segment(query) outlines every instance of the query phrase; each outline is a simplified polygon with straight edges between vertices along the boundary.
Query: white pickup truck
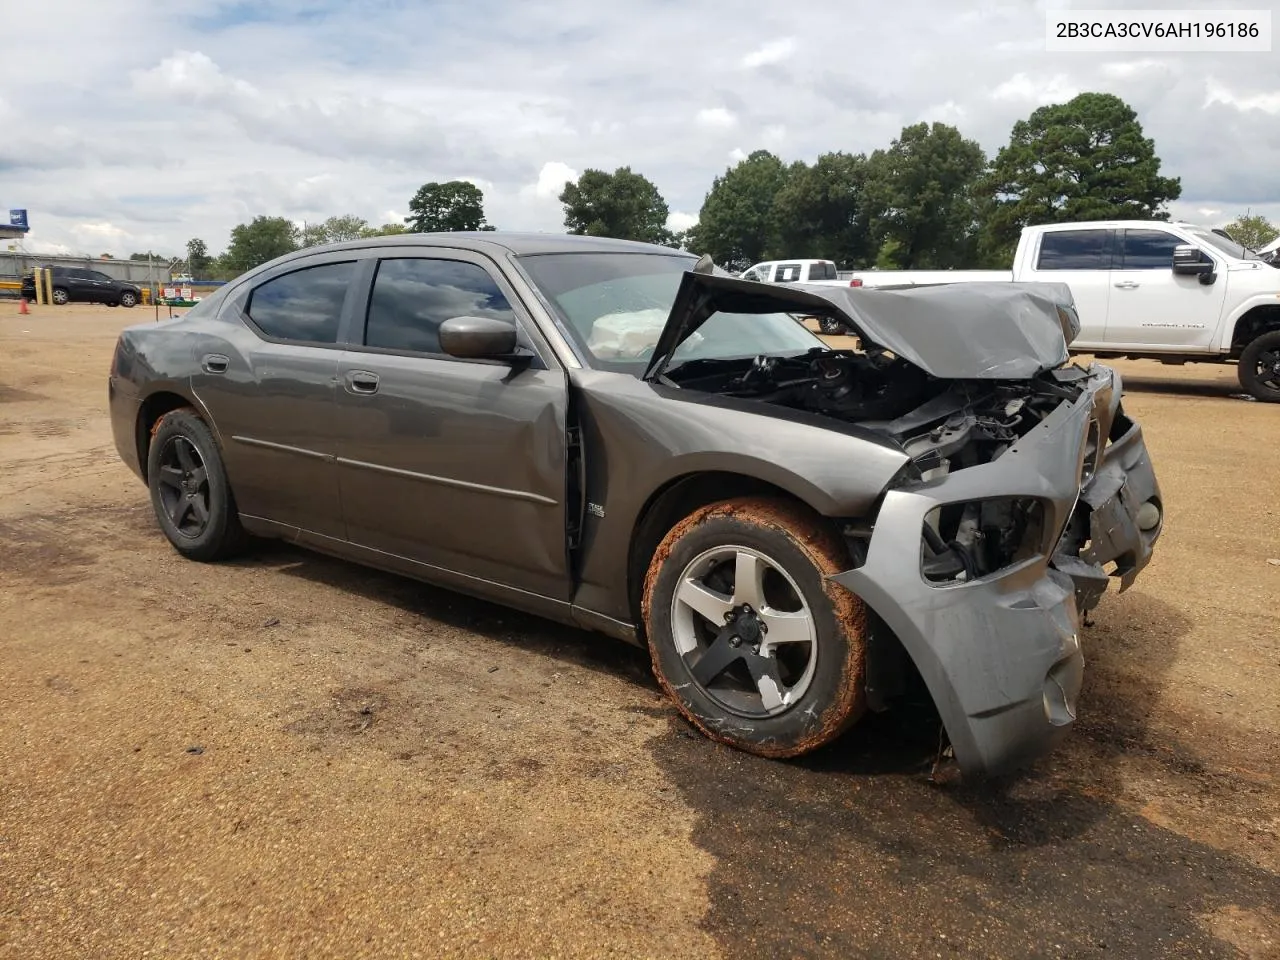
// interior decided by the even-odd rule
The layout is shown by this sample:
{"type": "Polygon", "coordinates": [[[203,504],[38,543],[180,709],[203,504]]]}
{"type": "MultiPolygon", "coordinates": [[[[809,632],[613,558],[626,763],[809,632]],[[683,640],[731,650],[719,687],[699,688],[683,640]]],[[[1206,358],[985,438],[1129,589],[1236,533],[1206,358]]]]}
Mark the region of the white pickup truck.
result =
{"type": "Polygon", "coordinates": [[[795,259],[757,263],[739,275],[740,279],[777,283],[810,283],[852,285],[847,281],[838,281],[838,272],[835,262],[829,260],[811,259],[795,259]]]}
{"type": "Polygon", "coordinates": [[[1023,229],[1011,271],[857,271],[849,283],[867,287],[996,280],[1065,282],[1071,289],[1083,327],[1071,350],[1103,357],[1150,358],[1173,364],[1197,361],[1237,363],[1241,387],[1258,400],[1280,403],[1280,269],[1218,233],[1188,223],[1157,221],[1097,221],[1035,226],[1023,229]]]}

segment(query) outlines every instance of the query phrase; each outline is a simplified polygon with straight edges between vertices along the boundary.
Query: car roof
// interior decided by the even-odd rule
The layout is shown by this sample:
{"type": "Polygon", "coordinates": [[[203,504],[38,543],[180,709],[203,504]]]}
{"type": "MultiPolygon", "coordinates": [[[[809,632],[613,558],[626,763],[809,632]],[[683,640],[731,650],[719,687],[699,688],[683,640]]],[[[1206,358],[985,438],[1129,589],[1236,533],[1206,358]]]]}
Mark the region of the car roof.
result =
{"type": "Polygon", "coordinates": [[[695,258],[694,254],[671,247],[621,239],[550,233],[479,231],[406,234],[401,234],[335,243],[304,249],[300,254],[310,254],[323,251],[389,246],[449,247],[491,253],[502,251],[519,256],[562,253],[660,253],[695,258]]]}

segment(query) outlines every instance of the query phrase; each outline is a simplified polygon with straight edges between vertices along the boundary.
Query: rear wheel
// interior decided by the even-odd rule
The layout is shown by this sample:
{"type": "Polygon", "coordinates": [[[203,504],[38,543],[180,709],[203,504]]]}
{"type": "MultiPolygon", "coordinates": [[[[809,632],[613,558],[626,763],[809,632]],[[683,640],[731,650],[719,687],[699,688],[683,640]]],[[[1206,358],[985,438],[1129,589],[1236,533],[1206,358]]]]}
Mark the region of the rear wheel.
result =
{"type": "Polygon", "coordinates": [[[1244,348],[1239,361],[1238,375],[1241,386],[1251,395],[1264,402],[1280,402],[1280,331],[1272,331],[1258,336],[1244,348]]]}
{"type": "Polygon", "coordinates": [[[822,519],[801,506],[780,499],[742,498],[701,507],[669,532],[656,551],[646,578],[643,611],[655,675],[683,714],[709,737],[750,752],[771,757],[795,757],[832,741],[864,713],[866,607],[856,596],[824,578],[850,566],[843,544],[822,519]]]}
{"type": "Polygon", "coordinates": [[[65,305],[69,300],[69,295],[67,290],[63,288],[54,288],[51,295],[52,301],[55,305],[65,305]]]}
{"type": "Polygon", "coordinates": [[[247,542],[212,432],[191,408],[180,408],[164,415],[153,430],[148,456],[148,481],[153,507],[161,528],[175,549],[191,560],[212,561],[228,558],[243,549],[247,542]]]}

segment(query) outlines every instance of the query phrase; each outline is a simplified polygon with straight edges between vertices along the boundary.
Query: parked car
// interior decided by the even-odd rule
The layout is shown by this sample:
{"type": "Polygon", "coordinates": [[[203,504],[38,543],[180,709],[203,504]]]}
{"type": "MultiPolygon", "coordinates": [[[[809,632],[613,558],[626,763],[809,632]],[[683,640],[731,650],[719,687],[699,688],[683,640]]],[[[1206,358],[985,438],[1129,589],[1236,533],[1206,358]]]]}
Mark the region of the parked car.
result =
{"type": "Polygon", "coordinates": [[[1139,426],[1123,410],[1121,379],[1108,367],[1071,365],[1067,345],[1079,328],[1068,288],[1059,284],[990,284],[889,291],[765,284],[733,278],[703,259],[664,247],[580,236],[452,233],[368,239],[298,251],[240,276],[176,320],[130,327],[119,336],[108,381],[111,419],[118,454],[147,485],[160,528],[178,552],[196,561],[218,561],[244,548],[247,535],[277,537],[647,646],[658,679],[684,716],[714,739],[769,757],[795,757],[833,740],[868,710],[885,710],[918,674],[931,694],[962,770],[995,774],[1049,749],[1074,723],[1083,667],[1078,623],[1114,579],[1125,590],[1148,562],[1163,525],[1163,503],[1139,426]],[[860,351],[831,349],[790,315],[835,316],[859,331],[860,351]]]}
{"type": "Polygon", "coordinates": [[[1059,281],[1069,284],[1083,325],[1073,348],[1102,358],[1119,357],[1157,359],[1166,363],[1235,362],[1241,387],[1258,400],[1280,403],[1280,261],[1272,262],[1239,245],[1223,233],[1180,222],[1150,221],[1073,222],[1024,228],[1011,271],[867,271],[853,275],[865,286],[995,281],[1059,281]]]}
{"type": "MultiPolygon", "coordinates": [[[[760,282],[783,283],[799,283],[858,287],[862,285],[861,280],[839,280],[836,265],[832,260],[798,259],[787,261],[770,261],[757,264],[742,273],[740,278],[760,282]]],[[[803,319],[817,319],[823,334],[838,334],[841,326],[832,317],[802,318],[803,319]]]]}
{"type": "Polygon", "coordinates": [[[795,259],[797,260],[763,262],[754,265],[740,275],[744,279],[762,282],[785,283],[797,283],[836,282],[839,275],[834,261],[815,259],[795,259]]]}
{"type": "MultiPolygon", "coordinates": [[[[134,284],[112,278],[102,272],[84,268],[53,266],[45,268],[51,271],[51,298],[54,304],[61,305],[71,301],[103,303],[109,306],[134,307],[141,300],[141,289],[134,284]]],[[[21,295],[28,299],[36,299],[35,275],[27,274],[22,278],[21,295]]]]}

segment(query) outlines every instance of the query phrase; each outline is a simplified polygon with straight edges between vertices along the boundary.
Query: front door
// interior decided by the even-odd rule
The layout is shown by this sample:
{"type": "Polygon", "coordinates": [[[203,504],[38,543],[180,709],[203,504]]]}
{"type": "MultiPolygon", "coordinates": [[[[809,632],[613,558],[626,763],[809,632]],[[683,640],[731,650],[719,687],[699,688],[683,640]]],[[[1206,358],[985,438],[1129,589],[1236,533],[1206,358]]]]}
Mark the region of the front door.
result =
{"type": "MultiPolygon", "coordinates": [[[[477,254],[443,249],[426,255],[421,247],[383,253],[373,276],[365,324],[353,327],[351,348],[340,357],[338,396],[338,475],[349,540],[364,547],[565,602],[570,596],[566,541],[567,385],[563,371],[540,356],[533,364],[454,359],[442,353],[436,331],[442,321],[457,316],[498,317],[526,325],[512,291],[489,260],[477,254]]],[[[521,339],[531,346],[526,327],[521,339]]]]}
{"type": "Polygon", "coordinates": [[[1187,242],[1169,231],[1157,228],[1125,229],[1111,273],[1111,288],[1106,338],[1109,345],[1124,346],[1173,345],[1193,351],[1210,349],[1225,297],[1227,284],[1225,275],[1219,275],[1213,284],[1201,284],[1198,277],[1175,274],[1172,269],[1172,249],[1187,242]]]}
{"type": "Polygon", "coordinates": [[[345,535],[337,478],[334,420],[340,356],[339,333],[342,317],[352,311],[358,260],[331,254],[283,266],[243,293],[237,292],[224,309],[239,313],[243,323],[211,324],[195,347],[200,370],[193,379],[193,391],[208,410],[216,427],[230,483],[240,512],[304,532],[341,540],[345,535]]]}

